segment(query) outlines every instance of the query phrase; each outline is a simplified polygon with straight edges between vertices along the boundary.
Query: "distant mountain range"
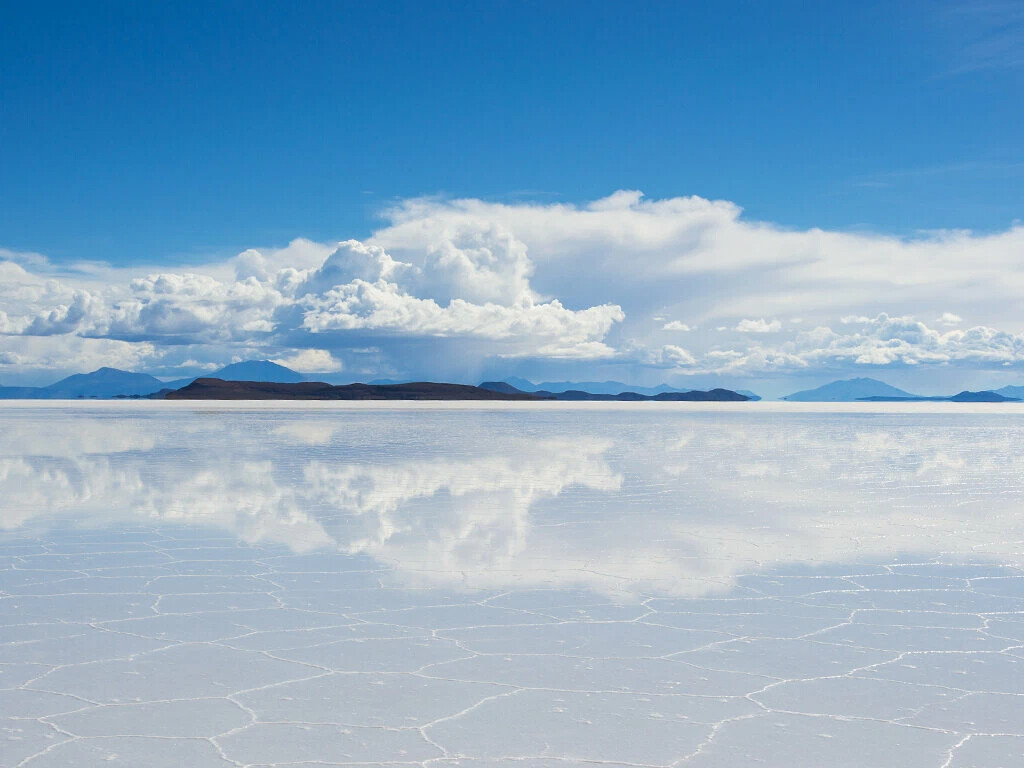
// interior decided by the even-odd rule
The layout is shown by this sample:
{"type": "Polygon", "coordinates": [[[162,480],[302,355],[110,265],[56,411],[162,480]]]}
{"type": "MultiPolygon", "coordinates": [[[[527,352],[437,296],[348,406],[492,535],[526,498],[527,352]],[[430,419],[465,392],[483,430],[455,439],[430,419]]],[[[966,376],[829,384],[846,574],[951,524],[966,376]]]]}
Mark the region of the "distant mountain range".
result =
{"type": "Polygon", "coordinates": [[[1015,402],[1024,399],[1024,387],[1016,386],[1008,386],[997,390],[965,391],[949,396],[924,396],[912,394],[875,379],[867,378],[855,378],[833,382],[814,389],[797,392],[780,399],[788,401],[805,402],[997,402],[1015,402]]]}
{"type": "MultiPolygon", "coordinates": [[[[631,385],[612,380],[600,382],[592,381],[583,381],[579,382],[569,381],[535,383],[519,377],[508,377],[500,382],[487,382],[481,385],[501,383],[507,384],[522,392],[538,392],[559,393],[577,391],[595,395],[618,395],[622,393],[633,393],[642,395],[653,396],[670,393],[682,393],[696,391],[673,387],[663,383],[653,387],[631,385]]],[[[760,396],[747,390],[729,390],[745,396],[748,400],[761,400],[760,396]]]]}
{"type": "Polygon", "coordinates": [[[747,401],[751,399],[745,395],[729,390],[718,388],[707,391],[694,390],[688,391],[667,391],[654,394],[646,394],[630,391],[623,391],[613,394],[588,392],[583,390],[568,390],[557,392],[542,390],[526,393],[511,384],[507,381],[486,382],[480,383],[480,388],[509,395],[524,395],[529,394],[542,399],[566,401],[657,401],[661,402],[676,401],[747,401]]]}
{"type": "MultiPolygon", "coordinates": [[[[233,381],[296,384],[308,381],[301,373],[266,359],[233,363],[201,377],[191,377],[168,381],[162,381],[150,375],[104,367],[90,373],[76,374],[44,387],[0,387],[0,399],[80,399],[141,398],[183,389],[201,378],[233,381]]],[[[506,394],[537,394],[543,399],[582,400],[720,400],[761,399],[753,392],[716,389],[710,394],[694,390],[681,390],[662,384],[655,387],[637,387],[614,381],[596,382],[547,382],[537,385],[524,379],[513,377],[501,382],[490,382],[480,386],[493,392],[501,390],[487,384],[506,384],[510,389],[506,394]]],[[[367,383],[371,386],[393,386],[415,383],[408,380],[375,379],[367,383]]]]}
{"type": "Polygon", "coordinates": [[[871,378],[854,378],[849,380],[836,381],[811,390],[800,391],[781,398],[786,401],[807,402],[852,402],[871,397],[889,397],[912,398],[917,396],[871,378]]]}
{"type": "MultiPolygon", "coordinates": [[[[165,390],[177,390],[190,384],[200,377],[191,377],[166,382],[147,374],[130,372],[108,367],[104,367],[90,373],[72,375],[45,387],[0,387],[0,399],[102,399],[132,397],[143,397],[165,390]]],[[[306,381],[302,374],[269,360],[232,363],[208,376],[229,381],[259,381],[293,383],[306,381]]]]}
{"type": "MultiPolygon", "coordinates": [[[[90,373],[72,375],[44,387],[0,387],[0,399],[92,399],[158,397],[189,386],[200,378],[230,382],[254,382],[268,384],[300,384],[308,381],[301,373],[266,359],[233,363],[205,376],[163,381],[151,375],[104,367],[90,373]]],[[[533,395],[540,399],[628,401],[650,400],[663,401],[727,401],[760,400],[757,395],[747,390],[714,389],[707,391],[677,389],[665,384],[652,387],[632,386],[618,381],[546,382],[539,384],[517,377],[509,377],[502,381],[483,382],[476,388],[507,395],[533,395]]],[[[907,392],[875,379],[864,377],[832,382],[817,388],[793,393],[781,399],[796,402],[902,402],[925,401],[970,402],[1013,402],[1024,400],[1024,386],[1012,385],[993,390],[965,391],[949,396],[922,396],[907,392]]],[[[424,383],[376,379],[363,386],[392,387],[424,383]]],[[[467,385],[437,384],[441,386],[459,387],[467,385]]],[[[392,400],[391,389],[383,394],[392,400]]]]}
{"type": "Polygon", "coordinates": [[[104,367],[90,373],[72,375],[45,387],[0,387],[0,399],[49,399],[102,398],[148,394],[159,390],[167,385],[155,377],[145,374],[129,372],[107,367],[104,367]]]}

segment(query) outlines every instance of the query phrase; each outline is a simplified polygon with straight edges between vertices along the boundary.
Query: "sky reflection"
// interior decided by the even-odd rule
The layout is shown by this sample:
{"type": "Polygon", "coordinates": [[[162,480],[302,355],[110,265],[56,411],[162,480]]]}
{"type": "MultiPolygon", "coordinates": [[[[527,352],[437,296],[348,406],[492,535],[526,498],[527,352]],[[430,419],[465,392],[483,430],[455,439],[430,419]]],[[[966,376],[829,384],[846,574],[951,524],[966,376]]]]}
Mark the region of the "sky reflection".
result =
{"type": "Polygon", "coordinates": [[[549,586],[689,595],[725,593],[740,574],[848,564],[967,558],[1018,566],[1024,537],[1024,461],[1014,448],[1024,437],[1024,421],[996,414],[789,414],[652,410],[498,410],[295,409],[256,414],[235,409],[170,410],[149,404],[137,409],[15,409],[3,412],[4,436],[0,443],[0,529],[9,540],[64,526],[99,528],[138,525],[226,532],[246,544],[281,547],[298,554],[327,550],[384,564],[402,585],[486,588],[549,586]]]}

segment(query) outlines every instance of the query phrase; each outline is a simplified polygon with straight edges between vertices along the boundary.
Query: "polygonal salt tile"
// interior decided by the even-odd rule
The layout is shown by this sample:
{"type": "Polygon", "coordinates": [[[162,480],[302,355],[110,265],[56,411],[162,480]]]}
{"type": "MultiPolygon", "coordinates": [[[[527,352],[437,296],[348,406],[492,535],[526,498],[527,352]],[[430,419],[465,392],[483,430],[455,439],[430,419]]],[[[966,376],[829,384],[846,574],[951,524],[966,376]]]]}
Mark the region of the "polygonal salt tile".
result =
{"type": "Polygon", "coordinates": [[[890,610],[861,609],[856,611],[851,619],[851,623],[875,624],[884,625],[914,627],[926,627],[972,629],[981,629],[984,625],[984,621],[981,616],[974,614],[965,614],[930,611],[890,610]]]}
{"type": "Polygon", "coordinates": [[[132,737],[122,737],[78,739],[65,742],[25,763],[25,768],[154,768],[230,768],[233,764],[223,758],[209,741],[198,739],[175,739],[132,737]]]}
{"type": "Polygon", "coordinates": [[[755,592],[773,596],[786,597],[798,597],[804,595],[833,590],[848,590],[853,586],[849,580],[835,576],[778,576],[755,574],[737,577],[736,581],[739,586],[747,587],[755,592]]]}
{"type": "MultiPolygon", "coordinates": [[[[10,663],[2,662],[0,666],[0,689],[8,689],[17,687],[42,675],[49,669],[49,665],[30,663],[10,663]]],[[[0,649],[0,656],[5,657],[2,647],[0,649]]]]}
{"type": "Polygon", "coordinates": [[[175,562],[180,563],[189,563],[209,561],[224,563],[248,562],[258,560],[261,555],[258,549],[236,546],[203,546],[201,547],[187,547],[173,553],[175,562]]]}
{"type": "Polygon", "coordinates": [[[34,719],[26,719],[3,716],[0,720],[0,765],[9,766],[16,766],[26,759],[60,743],[66,741],[68,737],[56,731],[53,727],[34,719]]]}
{"type": "Polygon", "coordinates": [[[147,591],[159,595],[188,594],[228,592],[235,593],[249,592],[264,593],[275,589],[275,586],[260,578],[246,575],[167,575],[154,579],[149,582],[147,591]]]}
{"type": "Polygon", "coordinates": [[[656,613],[643,619],[644,623],[719,632],[738,637],[795,638],[822,630],[835,625],[837,619],[793,616],[780,613],[729,614],[656,613]]]}
{"type": "Polygon", "coordinates": [[[979,594],[965,589],[953,590],[921,590],[888,591],[875,590],[843,593],[839,592],[809,596],[803,599],[811,603],[856,608],[890,610],[924,611],[969,614],[1015,612],[1024,611],[1024,599],[979,594]]]}
{"type": "Polygon", "coordinates": [[[875,667],[863,674],[873,677],[923,684],[940,685],[967,691],[1018,694],[1024,694],[1024,660],[1000,653],[928,653],[910,655],[898,660],[875,667]]]}
{"type": "Polygon", "coordinates": [[[632,621],[647,616],[651,616],[656,618],[657,614],[651,614],[651,610],[640,604],[598,604],[592,605],[566,606],[546,609],[537,612],[564,621],[590,621],[594,622],[615,621],[632,621]]]}
{"type": "Polygon", "coordinates": [[[957,749],[953,756],[952,762],[948,763],[949,768],[1019,768],[1024,760],[1024,737],[1016,736],[972,736],[968,741],[957,749]]]}
{"type": "Polygon", "coordinates": [[[90,704],[76,697],[47,691],[44,685],[45,678],[40,683],[40,689],[10,689],[0,690],[0,712],[3,716],[19,718],[36,718],[79,709],[90,704]]]}
{"type": "Polygon", "coordinates": [[[781,714],[768,714],[726,723],[717,732],[712,740],[684,764],[689,768],[732,768],[755,765],[765,768],[884,768],[933,768],[943,764],[949,749],[959,739],[955,735],[881,722],[781,714]]]}
{"type": "Polygon", "coordinates": [[[1015,644],[1024,644],[1024,617],[999,616],[991,618],[986,627],[986,632],[995,637],[1009,639],[1015,644]]]}
{"type": "Polygon", "coordinates": [[[874,679],[838,677],[812,680],[800,680],[781,683],[753,696],[755,700],[772,709],[807,714],[822,714],[841,717],[893,720],[913,716],[920,708],[954,700],[958,693],[934,686],[922,686],[874,679]]]}
{"type": "Polygon", "coordinates": [[[318,671],[308,666],[272,659],[255,652],[232,650],[210,644],[188,644],[141,655],[131,660],[110,661],[60,668],[49,674],[37,685],[48,690],[71,693],[93,701],[108,703],[203,697],[219,697],[238,691],[316,675],[318,671]]]}
{"type": "Polygon", "coordinates": [[[430,632],[417,628],[396,627],[392,625],[361,623],[346,623],[338,626],[330,626],[253,632],[230,640],[227,644],[233,647],[272,651],[307,648],[314,646],[325,645],[339,641],[360,641],[394,639],[412,637],[427,639],[431,638],[430,632]]]}
{"type": "Polygon", "coordinates": [[[23,567],[27,569],[66,570],[81,571],[112,567],[162,565],[167,563],[170,558],[163,553],[150,549],[139,549],[134,551],[72,554],[44,554],[28,556],[22,559],[23,567]]]}
{"type": "MultiPolygon", "coordinates": [[[[589,591],[551,588],[553,589],[540,589],[518,590],[497,596],[487,601],[488,605],[499,607],[547,612],[555,608],[563,608],[575,606],[610,605],[624,605],[589,591]]],[[[641,604],[634,598],[631,603],[635,605],[641,604]]]]}
{"type": "Polygon", "coordinates": [[[3,626],[0,634],[0,648],[6,653],[6,647],[30,641],[52,639],[84,634],[87,630],[92,629],[88,625],[69,622],[43,622],[45,623],[15,624],[3,626]]]}
{"type": "Polygon", "coordinates": [[[899,572],[920,575],[959,578],[963,579],[1021,575],[1019,570],[994,563],[934,563],[903,565],[898,567],[899,572]]]}
{"type": "Polygon", "coordinates": [[[909,721],[926,727],[951,730],[963,733],[1000,733],[1024,736],[1024,697],[1017,695],[989,693],[973,693],[926,707],[909,721]]]}
{"type": "Polygon", "coordinates": [[[32,592],[32,587],[41,587],[66,583],[67,580],[82,576],[78,571],[59,571],[8,569],[0,569],[0,591],[11,593],[32,592]]]}
{"type": "MultiPolygon", "coordinates": [[[[422,674],[437,678],[481,682],[495,682],[523,688],[544,688],[579,691],[614,691],[656,695],[687,695],[707,697],[740,697],[764,687],[770,680],[764,677],[740,673],[711,671],[678,661],[655,659],[597,659],[552,655],[486,655],[432,666],[423,670],[422,674]]],[[[710,711],[718,707],[713,700],[705,700],[710,711]]]]}
{"type": "Polygon", "coordinates": [[[406,674],[343,674],[335,673],[313,679],[289,683],[240,694],[235,698],[246,707],[256,712],[261,721],[281,721],[343,724],[394,728],[417,726],[460,711],[487,697],[508,689],[507,686],[432,679],[406,674]]]}
{"type": "Polygon", "coordinates": [[[273,608],[280,604],[271,594],[247,592],[239,593],[216,592],[208,594],[171,594],[161,596],[155,604],[155,610],[162,614],[184,614],[206,612],[223,612],[273,608]]]}
{"type": "Polygon", "coordinates": [[[267,578],[271,580],[281,588],[296,593],[300,591],[337,591],[359,589],[380,589],[380,577],[381,571],[352,571],[330,572],[276,573],[268,574],[267,578]]]}
{"type": "Polygon", "coordinates": [[[981,594],[1003,596],[1019,598],[1024,598],[1024,574],[1010,577],[992,578],[982,578],[974,579],[971,583],[971,589],[981,594]]]}
{"type": "Polygon", "coordinates": [[[162,647],[168,644],[158,640],[94,628],[90,626],[82,626],[77,633],[69,636],[27,641],[11,645],[3,649],[2,658],[12,662],[27,662],[51,665],[66,665],[120,658],[162,647]]]}
{"type": "Polygon", "coordinates": [[[515,653],[560,654],[590,657],[657,657],[701,647],[709,643],[729,639],[726,635],[714,632],[697,631],[650,625],[640,622],[614,622],[608,623],[567,622],[534,626],[504,627],[484,627],[443,631],[443,636],[453,638],[471,650],[482,653],[515,653]]]}
{"type": "Polygon", "coordinates": [[[348,623],[353,620],[335,612],[320,612],[304,610],[295,610],[287,608],[274,608],[272,609],[259,609],[235,613],[231,615],[232,620],[252,631],[271,631],[291,629],[335,626],[341,623],[348,623]]]}
{"type": "Polygon", "coordinates": [[[427,665],[464,657],[467,653],[450,640],[431,638],[346,640],[321,645],[274,652],[276,657],[317,665],[339,671],[365,672],[376,671],[411,672],[427,665]]]}
{"type": "Polygon", "coordinates": [[[853,577],[848,580],[854,585],[873,590],[962,590],[967,588],[967,582],[961,578],[952,578],[938,574],[932,575],[913,574],[902,571],[897,571],[893,573],[868,575],[853,577]]]}
{"type": "Polygon", "coordinates": [[[131,576],[119,576],[115,577],[97,576],[79,577],[56,581],[23,585],[7,590],[13,594],[24,595],[69,595],[92,594],[111,594],[115,595],[135,593],[142,594],[148,592],[147,585],[149,580],[145,577],[131,576]]]}
{"type": "Polygon", "coordinates": [[[679,655],[672,658],[712,669],[728,670],[785,679],[840,675],[855,669],[894,659],[894,653],[819,643],[811,639],[752,639],[731,641],[713,647],[679,655]]]}
{"type": "Polygon", "coordinates": [[[170,642],[204,642],[236,637],[250,631],[238,623],[244,619],[245,613],[221,614],[202,613],[204,614],[177,614],[150,616],[144,618],[104,622],[102,626],[119,633],[131,634],[162,641],[161,646],[170,642]]]}
{"type": "Polygon", "coordinates": [[[350,614],[359,614],[370,621],[390,621],[389,613],[420,608],[428,611],[458,608],[468,608],[488,612],[492,615],[501,615],[501,609],[484,607],[468,602],[466,596],[447,594],[432,590],[385,589],[375,588],[371,589],[327,590],[289,590],[280,595],[286,607],[307,611],[319,611],[350,614]]]}
{"type": "Polygon", "coordinates": [[[814,639],[824,642],[832,642],[889,651],[969,651],[1000,650],[1006,646],[1006,642],[988,636],[978,631],[949,628],[925,627],[906,627],[862,624],[849,624],[816,634],[814,639]]]}
{"type": "Polygon", "coordinates": [[[274,764],[300,765],[305,762],[321,765],[340,760],[342,764],[360,761],[413,763],[441,756],[441,751],[423,738],[420,732],[414,729],[394,730],[337,725],[289,723],[276,724],[259,724],[217,739],[225,754],[231,759],[247,765],[259,762],[274,764]]]}
{"type": "Polygon", "coordinates": [[[210,737],[250,724],[251,718],[239,706],[225,699],[184,699],[175,701],[147,702],[135,704],[110,704],[48,718],[61,729],[79,736],[119,736],[186,737],[210,737]]]}
{"type": "Polygon", "coordinates": [[[380,611],[356,614],[360,618],[381,623],[391,623],[399,626],[420,627],[432,629],[451,629],[464,627],[503,626],[544,623],[554,623],[553,619],[519,611],[469,604],[380,611]]]}
{"type": "Polygon", "coordinates": [[[656,598],[647,601],[648,607],[654,609],[659,615],[665,613],[702,614],[724,615],[774,612],[785,610],[790,613],[814,617],[821,616],[840,616],[832,608],[817,606],[798,606],[791,601],[770,597],[744,597],[740,598],[656,598]]]}
{"type": "Polygon", "coordinates": [[[372,557],[365,555],[353,555],[340,552],[312,552],[307,554],[278,556],[267,559],[273,570],[278,572],[299,573],[337,573],[347,571],[377,571],[381,569],[381,564],[372,557]]]}
{"type": "MultiPolygon", "coordinates": [[[[173,575],[192,576],[239,576],[244,575],[257,576],[267,571],[262,561],[253,559],[220,561],[207,559],[197,560],[188,560],[176,559],[164,567],[173,575]]],[[[176,558],[187,558],[191,550],[183,547],[181,551],[168,551],[176,558]]]]}
{"type": "Polygon", "coordinates": [[[57,620],[72,622],[96,622],[150,615],[155,597],[142,594],[125,594],[121,595],[65,595],[43,596],[13,596],[0,599],[0,624],[46,622],[57,620]]]}
{"type": "Polygon", "coordinates": [[[496,760],[544,755],[556,759],[620,762],[663,766],[696,749],[712,728],[708,725],[694,722],[675,709],[682,701],[672,697],[657,697],[612,693],[581,693],[538,691],[520,691],[492,699],[456,717],[441,720],[425,729],[430,738],[451,753],[473,758],[496,760]]]}

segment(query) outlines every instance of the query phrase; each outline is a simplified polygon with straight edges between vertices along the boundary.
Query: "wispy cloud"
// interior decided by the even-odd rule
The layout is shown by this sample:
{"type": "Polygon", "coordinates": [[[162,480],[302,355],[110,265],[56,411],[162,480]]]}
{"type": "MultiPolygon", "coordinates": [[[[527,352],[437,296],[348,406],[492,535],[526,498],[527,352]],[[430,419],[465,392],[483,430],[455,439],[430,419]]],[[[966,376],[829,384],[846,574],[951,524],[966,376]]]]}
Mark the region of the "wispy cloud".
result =
{"type": "Polygon", "coordinates": [[[990,0],[988,1],[958,3],[948,7],[943,14],[943,19],[956,46],[951,73],[955,74],[997,69],[1016,69],[1024,67],[1024,4],[1016,0],[990,0]]]}

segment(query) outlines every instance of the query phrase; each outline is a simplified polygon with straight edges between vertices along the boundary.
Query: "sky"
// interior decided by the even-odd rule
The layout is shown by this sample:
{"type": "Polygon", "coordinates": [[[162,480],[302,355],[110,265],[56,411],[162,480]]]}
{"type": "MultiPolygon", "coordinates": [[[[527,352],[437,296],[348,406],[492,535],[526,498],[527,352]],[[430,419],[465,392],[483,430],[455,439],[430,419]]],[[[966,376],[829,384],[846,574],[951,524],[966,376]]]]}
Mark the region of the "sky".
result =
{"type": "Polygon", "coordinates": [[[514,375],[536,380],[616,380],[630,383],[749,388],[772,397],[839,378],[869,376],[926,394],[1024,382],[1024,137],[1024,1],[971,2],[711,2],[53,3],[0,3],[0,384],[38,384],[105,365],[174,377],[199,374],[236,360],[269,358],[335,380],[424,378],[468,382],[514,375]]]}

